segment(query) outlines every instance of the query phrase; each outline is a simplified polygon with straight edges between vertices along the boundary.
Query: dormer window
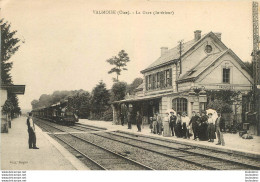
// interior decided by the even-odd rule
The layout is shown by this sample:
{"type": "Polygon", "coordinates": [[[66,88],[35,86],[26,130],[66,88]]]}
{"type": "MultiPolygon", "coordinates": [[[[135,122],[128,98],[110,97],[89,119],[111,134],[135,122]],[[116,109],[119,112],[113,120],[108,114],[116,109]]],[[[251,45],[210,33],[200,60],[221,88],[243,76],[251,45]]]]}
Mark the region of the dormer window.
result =
{"type": "Polygon", "coordinates": [[[230,68],[223,68],[223,83],[230,83],[230,68]]]}

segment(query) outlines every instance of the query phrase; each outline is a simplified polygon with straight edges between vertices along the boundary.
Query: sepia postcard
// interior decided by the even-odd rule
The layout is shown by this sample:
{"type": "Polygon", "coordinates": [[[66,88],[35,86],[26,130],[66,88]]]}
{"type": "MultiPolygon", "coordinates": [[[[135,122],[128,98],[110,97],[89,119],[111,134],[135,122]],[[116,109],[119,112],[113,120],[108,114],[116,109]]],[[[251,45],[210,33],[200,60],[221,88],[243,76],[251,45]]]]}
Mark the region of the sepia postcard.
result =
{"type": "Polygon", "coordinates": [[[187,181],[259,181],[260,155],[260,68],[258,1],[192,1],[158,0],[73,0],[0,0],[1,56],[1,182],[54,181],[61,180],[65,181],[89,179],[98,180],[127,180],[148,180],[154,181],[176,179],[187,181]],[[155,170],[149,176],[142,170],[155,170]],[[105,170],[117,173],[98,173],[105,170]],[[134,170],[133,176],[130,170],[134,170]]]}

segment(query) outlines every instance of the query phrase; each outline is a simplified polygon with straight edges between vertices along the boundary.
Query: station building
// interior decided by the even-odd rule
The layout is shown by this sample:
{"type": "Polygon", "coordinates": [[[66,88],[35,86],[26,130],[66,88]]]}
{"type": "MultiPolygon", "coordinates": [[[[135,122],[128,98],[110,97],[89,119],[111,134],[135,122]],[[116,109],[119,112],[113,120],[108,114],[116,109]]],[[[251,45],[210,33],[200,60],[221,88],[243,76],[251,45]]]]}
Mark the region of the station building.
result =
{"type": "Polygon", "coordinates": [[[23,95],[25,91],[25,85],[1,85],[0,89],[1,103],[0,120],[1,118],[1,133],[5,133],[8,132],[8,128],[10,128],[10,126],[11,118],[10,113],[2,113],[2,108],[4,105],[7,99],[9,98],[10,94],[21,94],[23,95]]]}
{"type": "Polygon", "coordinates": [[[124,100],[114,102],[112,106],[113,110],[113,120],[114,124],[120,123],[120,114],[122,111],[122,105],[125,105],[133,114],[138,110],[142,112],[144,123],[148,122],[148,118],[152,116],[156,112],[163,113],[168,109],[173,109],[177,112],[186,112],[190,118],[193,110],[199,112],[206,110],[206,107],[210,100],[207,96],[207,92],[221,90],[227,90],[236,91],[239,93],[234,101],[232,106],[233,112],[232,116],[229,120],[230,124],[234,119],[238,122],[243,122],[243,116],[250,108],[250,103],[243,103],[243,97],[247,95],[252,89],[253,80],[248,69],[237,55],[221,41],[221,33],[216,33],[210,32],[206,34],[202,35],[199,29],[194,32],[194,39],[179,45],[171,49],[164,47],[161,48],[161,56],[145,69],[140,72],[143,74],[143,83],[136,90],[135,95],[127,95],[124,100]]]}

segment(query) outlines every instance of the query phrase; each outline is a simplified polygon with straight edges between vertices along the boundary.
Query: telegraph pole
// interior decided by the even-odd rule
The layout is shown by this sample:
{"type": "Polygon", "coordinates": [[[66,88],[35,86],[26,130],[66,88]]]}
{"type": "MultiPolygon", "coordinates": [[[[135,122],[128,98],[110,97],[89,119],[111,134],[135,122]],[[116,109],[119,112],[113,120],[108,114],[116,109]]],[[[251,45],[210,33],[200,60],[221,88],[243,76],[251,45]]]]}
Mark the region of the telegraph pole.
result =
{"type": "Polygon", "coordinates": [[[258,54],[259,54],[259,32],[258,13],[258,2],[253,2],[252,5],[252,9],[253,27],[253,62],[252,60],[253,66],[253,93],[254,109],[255,114],[256,112],[257,130],[257,134],[260,135],[260,92],[260,58],[258,54]]]}
{"type": "Polygon", "coordinates": [[[178,41],[178,47],[177,47],[179,51],[179,60],[176,64],[176,89],[178,93],[178,82],[177,82],[179,78],[179,77],[182,73],[182,59],[183,45],[183,40],[179,40],[181,41],[178,41]],[[180,70],[178,74],[178,71],[178,63],[180,66],[180,70]]]}
{"type": "Polygon", "coordinates": [[[179,44],[178,48],[179,52],[179,56],[181,57],[179,57],[180,71],[179,75],[182,74],[182,59],[183,45],[183,40],[181,40],[177,43],[179,44]]]}

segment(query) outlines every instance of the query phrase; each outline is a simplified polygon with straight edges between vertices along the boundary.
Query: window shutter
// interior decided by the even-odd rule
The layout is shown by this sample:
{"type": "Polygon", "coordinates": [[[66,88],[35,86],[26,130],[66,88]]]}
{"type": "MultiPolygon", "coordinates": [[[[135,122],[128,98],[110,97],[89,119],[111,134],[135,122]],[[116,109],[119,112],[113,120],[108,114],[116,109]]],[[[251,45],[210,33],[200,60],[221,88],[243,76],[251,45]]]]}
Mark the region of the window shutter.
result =
{"type": "Polygon", "coordinates": [[[153,82],[154,87],[152,88],[156,89],[156,74],[157,73],[153,74],[154,79],[153,82]]]}
{"type": "Polygon", "coordinates": [[[165,71],[162,71],[162,88],[166,87],[165,86],[165,71]]]}
{"type": "Polygon", "coordinates": [[[158,71],[157,76],[157,88],[161,87],[160,86],[160,73],[158,71]]]}
{"type": "Polygon", "coordinates": [[[163,72],[161,72],[159,73],[160,77],[160,88],[163,88],[163,72]]]}
{"type": "Polygon", "coordinates": [[[148,90],[148,76],[145,77],[146,85],[146,90],[148,90]]]}
{"type": "Polygon", "coordinates": [[[151,89],[154,89],[154,76],[155,75],[151,74],[151,89]]]}
{"type": "Polygon", "coordinates": [[[169,85],[172,86],[172,68],[170,68],[169,71],[169,85]]]}

